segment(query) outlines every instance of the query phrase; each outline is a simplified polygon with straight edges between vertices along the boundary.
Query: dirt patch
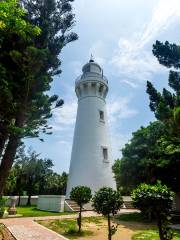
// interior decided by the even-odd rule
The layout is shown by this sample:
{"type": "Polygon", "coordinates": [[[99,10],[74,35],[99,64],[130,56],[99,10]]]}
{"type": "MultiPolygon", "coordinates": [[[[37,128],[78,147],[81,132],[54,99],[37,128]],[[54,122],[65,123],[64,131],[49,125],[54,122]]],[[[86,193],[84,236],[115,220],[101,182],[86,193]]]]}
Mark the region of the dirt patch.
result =
{"type": "Polygon", "coordinates": [[[15,240],[15,239],[11,234],[7,228],[3,225],[0,225],[0,240],[15,240]]]}
{"type": "MultiPolygon", "coordinates": [[[[125,240],[131,240],[132,237],[137,231],[147,229],[151,229],[152,225],[151,227],[148,225],[135,222],[118,222],[118,227],[117,232],[113,236],[113,240],[120,240],[118,239],[125,240]]],[[[77,238],[80,240],[90,240],[88,239],[95,240],[99,239],[103,240],[107,240],[108,233],[107,228],[107,221],[103,220],[101,224],[98,225],[90,223],[84,225],[84,228],[89,230],[93,232],[93,234],[92,236],[82,237],[77,238]]],[[[117,223],[113,223],[111,224],[115,224],[117,223]]]]}
{"type": "MultiPolygon", "coordinates": [[[[62,219],[58,223],[56,220],[56,224],[53,220],[47,221],[42,221],[41,224],[61,234],[70,239],[87,240],[95,240],[99,239],[103,240],[107,240],[108,233],[107,228],[107,221],[106,219],[102,219],[97,222],[89,220],[90,221],[88,221],[84,219],[86,221],[83,221],[82,228],[84,232],[88,231],[92,233],[86,236],[75,236],[69,235],[69,236],[65,234],[64,229],[62,229],[63,221],[62,219]]],[[[120,221],[118,223],[118,229],[117,232],[113,236],[113,240],[120,240],[118,239],[125,240],[131,240],[131,238],[136,232],[140,230],[151,229],[152,225],[134,222],[130,222],[120,221]]],[[[69,221],[69,224],[67,219],[66,222],[63,223],[69,225],[73,223],[69,221]]],[[[118,222],[114,222],[113,225],[117,223],[118,222]]],[[[74,220],[69,220],[72,221],[73,221],[74,220]]]]}

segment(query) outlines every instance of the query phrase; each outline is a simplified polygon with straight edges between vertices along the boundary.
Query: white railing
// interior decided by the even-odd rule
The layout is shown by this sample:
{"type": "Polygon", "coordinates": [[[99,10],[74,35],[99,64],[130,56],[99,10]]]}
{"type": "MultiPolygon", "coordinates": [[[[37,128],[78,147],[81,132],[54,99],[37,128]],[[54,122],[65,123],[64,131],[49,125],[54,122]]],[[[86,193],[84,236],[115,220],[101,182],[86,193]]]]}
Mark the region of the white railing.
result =
{"type": "Polygon", "coordinates": [[[86,78],[92,78],[93,81],[93,78],[97,78],[97,77],[101,79],[101,81],[103,81],[108,84],[108,79],[103,75],[96,73],[91,73],[93,72],[89,73],[86,73],[81,75],[76,78],[75,83],[76,84],[77,84],[82,81],[86,78]]]}

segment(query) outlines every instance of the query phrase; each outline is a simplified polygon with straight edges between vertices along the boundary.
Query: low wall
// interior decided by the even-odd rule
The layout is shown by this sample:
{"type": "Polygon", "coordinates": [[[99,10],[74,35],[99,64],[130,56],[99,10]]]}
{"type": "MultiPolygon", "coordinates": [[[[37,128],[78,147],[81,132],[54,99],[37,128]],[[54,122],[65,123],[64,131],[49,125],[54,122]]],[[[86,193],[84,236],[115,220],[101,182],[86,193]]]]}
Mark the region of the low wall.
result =
{"type": "Polygon", "coordinates": [[[57,212],[64,212],[64,208],[65,196],[61,195],[40,195],[39,194],[37,207],[39,210],[43,210],[57,212]]]}
{"type": "MultiPolygon", "coordinates": [[[[27,204],[28,196],[21,196],[20,199],[20,204],[21,206],[25,206],[27,204]]],[[[31,199],[31,205],[37,205],[38,200],[38,196],[32,196],[31,199]]],[[[9,197],[10,199],[10,196],[4,196],[9,199],[7,200],[6,205],[6,206],[10,206],[11,199],[10,201],[9,197]]],[[[18,200],[17,198],[16,205],[18,204],[18,200]]]]}

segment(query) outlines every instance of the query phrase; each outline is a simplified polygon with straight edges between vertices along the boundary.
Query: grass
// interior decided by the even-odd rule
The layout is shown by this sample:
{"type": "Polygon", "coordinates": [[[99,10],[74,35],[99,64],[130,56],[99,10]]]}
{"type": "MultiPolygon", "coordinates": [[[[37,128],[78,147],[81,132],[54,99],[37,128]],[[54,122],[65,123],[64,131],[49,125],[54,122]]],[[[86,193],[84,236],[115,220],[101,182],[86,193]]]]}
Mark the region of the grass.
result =
{"type": "MultiPolygon", "coordinates": [[[[77,221],[76,219],[65,219],[61,220],[55,220],[43,221],[39,221],[37,222],[48,228],[70,239],[76,239],[80,237],[91,236],[93,235],[93,232],[86,229],[82,226],[82,230],[80,233],[78,232],[77,221]]],[[[93,223],[100,226],[104,218],[102,217],[84,217],[82,221],[83,224],[88,223],[93,223]]]]}
{"type": "MultiPolygon", "coordinates": [[[[132,240],[159,240],[159,238],[158,231],[156,230],[143,230],[145,231],[141,231],[133,235],[132,240]]],[[[180,240],[180,231],[176,230],[174,232],[174,236],[173,240],[180,240]]]]}
{"type": "Polygon", "coordinates": [[[64,215],[73,214],[75,213],[63,212],[62,213],[52,212],[39,210],[35,207],[37,206],[20,206],[18,207],[17,205],[16,210],[17,208],[17,214],[21,214],[24,217],[35,217],[50,216],[55,216],[64,215]]]}

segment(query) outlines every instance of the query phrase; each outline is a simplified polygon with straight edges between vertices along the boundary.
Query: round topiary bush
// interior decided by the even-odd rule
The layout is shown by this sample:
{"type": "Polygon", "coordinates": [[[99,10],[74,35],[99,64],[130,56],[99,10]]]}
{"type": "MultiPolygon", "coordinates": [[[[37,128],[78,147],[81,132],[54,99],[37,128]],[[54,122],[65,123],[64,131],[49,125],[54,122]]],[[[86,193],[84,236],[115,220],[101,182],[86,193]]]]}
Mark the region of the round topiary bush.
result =
{"type": "Polygon", "coordinates": [[[157,225],[159,230],[159,236],[161,240],[171,240],[173,237],[172,231],[168,228],[170,217],[170,212],[172,209],[173,204],[174,194],[166,185],[162,185],[160,181],[158,181],[157,184],[153,185],[149,185],[144,183],[138,186],[132,193],[132,197],[134,206],[139,209],[143,212],[152,214],[156,217],[157,221],[157,225]]]}
{"type": "Polygon", "coordinates": [[[93,198],[93,207],[96,212],[103,215],[107,217],[108,221],[108,239],[111,240],[112,236],[116,231],[117,230],[117,226],[111,226],[111,222],[110,215],[112,215],[116,214],[121,207],[123,203],[123,200],[121,195],[119,191],[116,191],[111,188],[106,187],[102,187],[98,192],[96,192],[94,197],[93,198]]]}
{"type": "Polygon", "coordinates": [[[91,199],[92,198],[91,189],[89,187],[85,186],[79,186],[72,188],[72,189],[70,193],[70,199],[73,200],[79,205],[80,209],[79,214],[79,219],[78,217],[77,221],[79,228],[79,233],[81,230],[82,214],[82,209],[84,204],[88,203],[91,199]]]}

